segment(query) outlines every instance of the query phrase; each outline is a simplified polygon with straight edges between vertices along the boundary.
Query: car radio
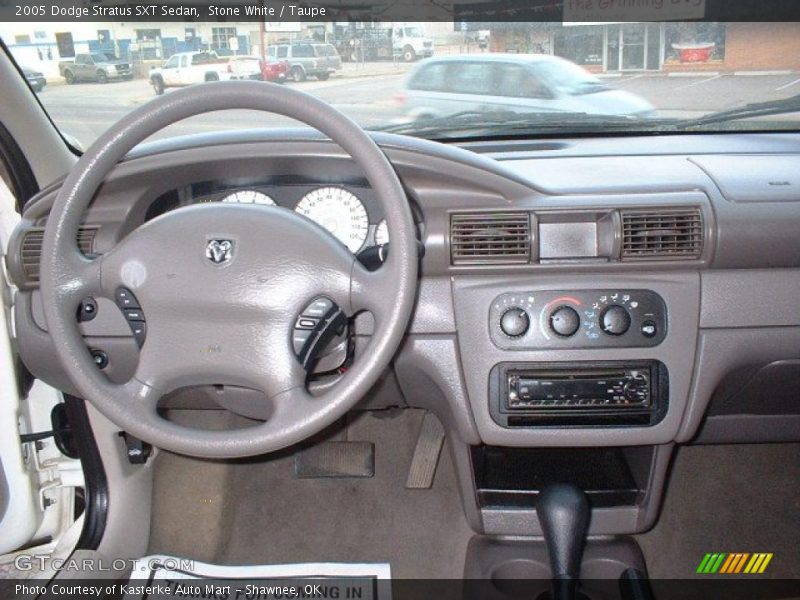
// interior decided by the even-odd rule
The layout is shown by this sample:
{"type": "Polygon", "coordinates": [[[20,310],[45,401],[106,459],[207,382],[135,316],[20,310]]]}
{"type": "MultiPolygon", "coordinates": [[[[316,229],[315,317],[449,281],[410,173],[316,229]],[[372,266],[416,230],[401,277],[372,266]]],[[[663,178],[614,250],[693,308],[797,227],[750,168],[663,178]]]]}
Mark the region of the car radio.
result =
{"type": "Polygon", "coordinates": [[[614,362],[576,364],[572,363],[505,363],[495,367],[491,376],[490,392],[493,417],[499,424],[509,427],[556,425],[590,426],[651,425],[660,420],[665,411],[668,395],[668,380],[666,367],[658,361],[614,362]]]}

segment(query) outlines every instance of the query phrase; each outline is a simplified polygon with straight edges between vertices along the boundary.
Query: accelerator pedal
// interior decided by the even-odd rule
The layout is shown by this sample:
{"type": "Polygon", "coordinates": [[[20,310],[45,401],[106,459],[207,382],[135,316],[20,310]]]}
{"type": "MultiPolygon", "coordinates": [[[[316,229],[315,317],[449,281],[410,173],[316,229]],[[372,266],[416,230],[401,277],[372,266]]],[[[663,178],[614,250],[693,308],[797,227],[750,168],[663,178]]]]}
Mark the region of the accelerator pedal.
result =
{"type": "Polygon", "coordinates": [[[445,437],[445,431],[437,417],[432,412],[426,412],[421,425],[417,442],[408,475],[406,489],[428,489],[432,487],[438,463],[445,437]]]}
{"type": "Polygon", "coordinates": [[[374,476],[375,466],[375,457],[374,444],[370,442],[358,441],[328,441],[311,447],[295,455],[295,476],[302,479],[309,478],[370,478],[374,476]]]}

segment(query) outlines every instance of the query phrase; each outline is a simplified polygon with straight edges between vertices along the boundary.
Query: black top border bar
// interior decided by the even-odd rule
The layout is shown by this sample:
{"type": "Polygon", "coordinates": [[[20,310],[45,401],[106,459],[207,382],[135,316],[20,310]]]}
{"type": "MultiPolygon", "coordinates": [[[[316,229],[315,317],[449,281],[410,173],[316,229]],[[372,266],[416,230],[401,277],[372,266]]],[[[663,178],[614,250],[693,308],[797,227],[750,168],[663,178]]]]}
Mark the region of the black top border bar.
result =
{"type": "Polygon", "coordinates": [[[11,22],[165,22],[223,22],[264,21],[268,23],[293,22],[438,22],[458,22],[465,31],[474,23],[591,22],[694,21],[737,22],[800,21],[800,1],[796,0],[363,0],[325,0],[317,1],[297,0],[170,0],[129,2],[124,0],[53,0],[41,3],[34,0],[0,0],[0,21],[11,22]]]}

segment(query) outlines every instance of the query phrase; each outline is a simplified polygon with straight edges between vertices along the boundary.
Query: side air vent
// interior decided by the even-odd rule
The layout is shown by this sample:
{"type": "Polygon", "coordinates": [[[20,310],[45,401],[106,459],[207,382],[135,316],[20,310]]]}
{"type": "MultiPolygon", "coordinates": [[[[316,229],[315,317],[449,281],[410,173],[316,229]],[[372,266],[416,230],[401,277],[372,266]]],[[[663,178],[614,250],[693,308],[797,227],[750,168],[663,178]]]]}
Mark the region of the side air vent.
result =
{"type": "Polygon", "coordinates": [[[704,233],[702,214],[699,208],[685,208],[687,209],[622,210],[622,251],[621,256],[622,260],[687,260],[700,258],[703,249],[704,233]]]}
{"type": "MultiPolygon", "coordinates": [[[[32,228],[25,233],[22,239],[21,246],[21,265],[25,279],[28,284],[38,284],[40,272],[40,263],[44,234],[44,228],[32,228]]],[[[94,240],[97,232],[97,228],[87,228],[83,227],[79,229],[77,239],[78,245],[81,252],[86,255],[91,255],[94,251],[94,240]]]]}
{"type": "Polygon", "coordinates": [[[530,215],[525,212],[500,212],[496,213],[464,213],[451,215],[450,229],[451,261],[453,265],[508,264],[529,263],[531,253],[531,236],[530,215]]]}

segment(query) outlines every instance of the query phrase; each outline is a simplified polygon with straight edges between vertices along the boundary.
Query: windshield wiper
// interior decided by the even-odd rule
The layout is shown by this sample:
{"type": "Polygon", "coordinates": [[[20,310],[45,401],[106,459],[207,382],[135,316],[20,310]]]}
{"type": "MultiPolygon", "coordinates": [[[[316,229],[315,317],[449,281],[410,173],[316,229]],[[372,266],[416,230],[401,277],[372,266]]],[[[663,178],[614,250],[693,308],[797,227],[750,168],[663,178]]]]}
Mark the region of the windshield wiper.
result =
{"type": "Polygon", "coordinates": [[[579,112],[539,112],[519,113],[512,111],[487,111],[469,110],[446,116],[380,127],[375,130],[392,133],[407,134],[428,137],[460,133],[473,135],[477,132],[485,132],[493,135],[514,132],[529,131],[536,132],[558,130],[563,128],[589,130],[595,130],[599,128],[619,128],[640,127],[644,124],[651,126],[660,122],[655,118],[622,115],[601,115],[579,112]]]}
{"type": "Polygon", "coordinates": [[[782,99],[748,104],[744,106],[712,113],[699,117],[680,121],[676,124],[676,128],[686,128],[701,127],[706,125],[762,116],[778,115],[795,112],[800,112],[800,94],[791,97],[782,99]]]}

